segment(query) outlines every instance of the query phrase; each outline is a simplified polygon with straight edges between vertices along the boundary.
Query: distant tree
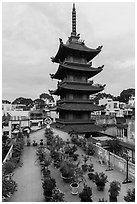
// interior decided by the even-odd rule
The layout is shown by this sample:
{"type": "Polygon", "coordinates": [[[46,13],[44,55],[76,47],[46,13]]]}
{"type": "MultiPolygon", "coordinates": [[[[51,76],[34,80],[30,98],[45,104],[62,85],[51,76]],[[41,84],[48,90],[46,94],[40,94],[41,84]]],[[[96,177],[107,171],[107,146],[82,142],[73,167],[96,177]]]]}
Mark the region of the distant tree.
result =
{"type": "Polygon", "coordinates": [[[11,102],[7,100],[2,100],[2,103],[5,104],[11,104],[11,102]]]}
{"type": "Polygon", "coordinates": [[[135,95],[135,89],[131,88],[130,88],[126,90],[124,90],[121,92],[119,97],[118,98],[120,102],[124,102],[127,103],[129,99],[129,97],[133,95],[134,97],[135,95]]]}
{"type": "Polygon", "coordinates": [[[40,94],[39,98],[42,99],[46,99],[50,100],[54,102],[54,98],[50,95],[46,93],[41,93],[43,94],[40,94]]]}
{"type": "Polygon", "coordinates": [[[31,98],[27,98],[19,97],[20,98],[16,98],[12,103],[13,104],[22,104],[26,105],[27,108],[31,108],[33,105],[33,100],[31,98]]]}
{"type": "Polygon", "coordinates": [[[113,95],[105,93],[98,93],[93,100],[93,101],[95,104],[99,104],[99,100],[105,98],[112,98],[113,100],[114,96],[113,95]]]}
{"type": "Polygon", "coordinates": [[[36,109],[43,109],[45,107],[45,103],[44,100],[37,98],[39,99],[36,99],[32,102],[36,105],[36,109]]]}

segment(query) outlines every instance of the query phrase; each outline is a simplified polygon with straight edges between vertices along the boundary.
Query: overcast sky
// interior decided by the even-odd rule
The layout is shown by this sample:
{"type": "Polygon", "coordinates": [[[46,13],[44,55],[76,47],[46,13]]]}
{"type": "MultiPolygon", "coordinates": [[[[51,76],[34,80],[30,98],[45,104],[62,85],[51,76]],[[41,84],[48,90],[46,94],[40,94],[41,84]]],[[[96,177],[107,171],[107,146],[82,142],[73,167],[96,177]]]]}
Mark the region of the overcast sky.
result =
{"type": "MultiPolygon", "coordinates": [[[[54,90],[56,88],[57,81],[50,78],[49,73],[55,73],[59,65],[51,62],[50,57],[56,55],[59,45],[59,38],[62,38],[64,43],[66,42],[71,32],[71,19],[72,3],[46,3],[10,3],[6,3],[3,3],[2,10],[3,14],[2,23],[2,53],[3,57],[2,62],[2,98],[12,101],[16,98],[21,96],[25,97],[29,97],[33,99],[38,98],[41,93],[48,92],[49,89],[54,90]]],[[[103,49],[99,55],[93,59],[93,65],[95,68],[104,64],[104,70],[92,79],[97,83],[106,84],[105,91],[106,93],[110,93],[116,96],[119,95],[122,90],[135,87],[135,63],[134,59],[135,49],[135,43],[134,39],[135,35],[135,16],[134,3],[129,2],[125,3],[116,2],[114,3],[94,3],[90,2],[86,3],[81,2],[76,4],[77,20],[77,33],[80,33],[81,39],[84,40],[86,45],[91,48],[96,48],[100,45],[103,45],[103,49]]]]}

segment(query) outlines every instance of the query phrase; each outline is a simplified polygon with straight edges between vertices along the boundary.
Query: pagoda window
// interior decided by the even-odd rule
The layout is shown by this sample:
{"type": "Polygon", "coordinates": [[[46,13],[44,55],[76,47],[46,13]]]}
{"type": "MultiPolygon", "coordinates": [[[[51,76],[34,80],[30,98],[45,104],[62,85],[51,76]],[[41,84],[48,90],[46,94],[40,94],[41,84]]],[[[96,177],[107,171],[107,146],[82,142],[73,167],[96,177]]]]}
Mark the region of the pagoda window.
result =
{"type": "Polygon", "coordinates": [[[83,100],[87,100],[88,98],[89,97],[85,94],[83,94],[83,98],[82,96],[83,100]]]}
{"type": "Polygon", "coordinates": [[[75,113],[73,116],[73,118],[77,120],[82,119],[83,119],[83,115],[80,114],[82,113],[75,113]]]}
{"type": "Polygon", "coordinates": [[[69,94],[69,99],[72,100],[73,100],[74,96],[73,94],[69,94]]]}

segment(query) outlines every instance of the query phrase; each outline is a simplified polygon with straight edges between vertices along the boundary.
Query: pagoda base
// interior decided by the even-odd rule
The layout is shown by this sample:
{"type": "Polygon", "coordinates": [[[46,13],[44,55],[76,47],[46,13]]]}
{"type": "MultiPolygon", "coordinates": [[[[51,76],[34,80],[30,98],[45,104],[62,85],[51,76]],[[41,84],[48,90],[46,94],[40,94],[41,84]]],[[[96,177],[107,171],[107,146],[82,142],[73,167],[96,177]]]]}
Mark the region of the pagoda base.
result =
{"type": "Polygon", "coordinates": [[[68,125],[62,124],[55,122],[57,123],[53,123],[51,126],[51,127],[59,129],[65,132],[69,132],[68,133],[72,131],[83,134],[86,133],[90,133],[100,131],[103,129],[101,127],[94,124],[74,124],[70,125],[70,124],[68,125]]]}

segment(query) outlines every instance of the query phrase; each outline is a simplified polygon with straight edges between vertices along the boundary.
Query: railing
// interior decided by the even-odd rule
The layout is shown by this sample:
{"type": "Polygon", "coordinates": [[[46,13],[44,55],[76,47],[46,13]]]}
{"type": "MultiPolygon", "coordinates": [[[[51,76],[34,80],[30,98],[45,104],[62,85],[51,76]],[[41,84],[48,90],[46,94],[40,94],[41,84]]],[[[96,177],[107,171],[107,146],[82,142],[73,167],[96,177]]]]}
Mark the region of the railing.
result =
{"type": "MultiPolygon", "coordinates": [[[[108,151],[98,145],[94,144],[96,155],[98,156],[99,160],[107,164],[108,164],[109,161],[111,165],[111,166],[120,171],[126,173],[127,169],[127,161],[124,159],[108,151]]],[[[135,179],[135,164],[133,164],[133,163],[129,161],[128,164],[128,170],[129,176],[132,178],[130,179],[135,179]]]]}
{"type": "Polygon", "coordinates": [[[94,124],[95,122],[95,120],[87,120],[77,119],[69,120],[65,119],[55,118],[56,122],[59,122],[63,124],[63,123],[67,124],[72,123],[70,124],[80,123],[85,124],[83,123],[88,124],[94,124]]]}
{"type": "Polygon", "coordinates": [[[12,145],[9,150],[4,160],[3,159],[3,164],[7,162],[12,156],[13,150],[13,145],[12,145]]]}

